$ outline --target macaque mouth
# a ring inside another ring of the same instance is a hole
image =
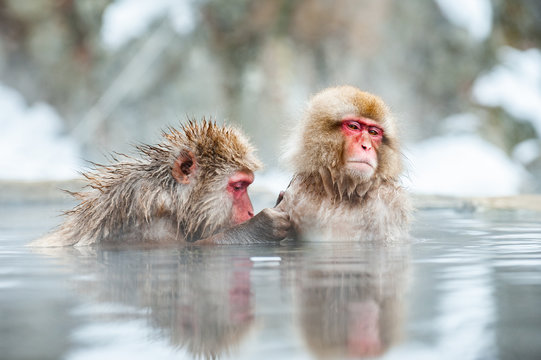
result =
[[[366,160],[350,160],[346,162],[350,164],[354,164],[354,166],[357,166],[357,164],[364,164],[369,166],[373,168],[375,168],[375,165],[372,163]]]

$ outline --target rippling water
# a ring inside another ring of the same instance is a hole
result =
[[[265,246],[178,247],[147,250],[136,249],[112,250],[83,249],[31,250],[23,246],[59,222],[55,212],[70,205],[3,205],[0,212],[0,359],[180,359],[184,358],[291,359],[379,357],[389,359],[541,359],[541,214],[521,212],[480,212],[444,210],[425,210],[417,212],[411,245],[382,247],[339,243],[312,243]]]

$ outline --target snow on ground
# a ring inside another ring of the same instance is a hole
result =
[[[485,40],[490,34],[492,30],[492,8],[490,0],[435,0],[437,4],[440,8],[443,14],[451,23],[468,31],[474,40],[479,41]]]
[[[541,136],[541,51],[537,49],[531,49],[523,51],[504,46],[499,53],[500,64],[478,78],[474,83],[472,92],[474,100],[483,105],[491,107],[501,107],[511,115],[519,119],[530,121],[536,129],[538,136]]]
[[[521,166],[511,160],[502,150],[472,134],[461,134],[431,138],[407,149],[406,154],[407,175],[404,180],[405,186],[414,193],[446,195],[451,196],[500,196],[518,194],[528,174]]]
[[[0,179],[21,180],[69,179],[77,176],[77,170],[81,168],[80,151],[75,142],[62,133],[62,120],[52,107],[44,103],[37,103],[29,107],[22,96],[14,90],[0,85],[0,141]]]
[[[110,49],[118,49],[129,41],[144,35],[152,23],[166,14],[177,34],[185,34],[191,32],[195,26],[194,16],[191,5],[191,0],[180,1],[176,0],[117,0],[110,5],[106,9],[103,16],[103,22],[101,34],[102,40]]]

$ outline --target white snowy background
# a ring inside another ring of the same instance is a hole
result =
[[[44,103],[28,104],[22,96],[16,90],[0,85],[0,152],[4,155],[0,156],[0,179],[13,180],[58,180],[74,178],[81,166],[80,153],[77,145],[68,135],[63,133],[63,123],[57,112],[50,106]]]
[[[527,141],[517,146],[511,159],[500,149],[476,135],[475,128],[479,120],[472,114],[465,113],[452,116],[442,121],[451,125],[446,136],[429,138],[418,144],[405,144],[404,152],[407,168],[403,183],[414,193],[464,196],[490,196],[518,194],[531,179],[524,166],[540,155],[540,149],[537,141]],[[4,155],[0,159],[0,179],[32,181],[39,180],[54,180],[75,178],[85,165],[79,147],[62,128],[62,120],[52,107],[44,103],[28,104],[16,90],[0,85],[0,149]],[[506,47],[501,49],[499,56],[499,64],[478,76],[474,83],[471,99],[476,103],[487,106],[498,106],[517,118],[530,123],[541,135],[541,53],[537,48],[524,51]],[[167,14],[179,33],[189,32],[194,26],[189,3],[170,0],[145,1],[131,0],[119,0],[110,5],[104,14],[101,37],[103,42],[111,49],[117,48],[131,39],[142,35],[156,17]],[[483,41],[490,34],[492,9],[489,0],[435,0],[443,13],[454,25],[464,28],[475,41]],[[259,185],[275,192],[285,187],[288,181],[288,175],[272,169],[258,178]],[[138,18],[136,22],[128,20]]]

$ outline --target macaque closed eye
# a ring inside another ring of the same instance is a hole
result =
[[[233,188],[235,192],[238,192],[244,189],[245,187],[246,189],[246,185],[242,184],[244,183],[238,184],[238,183],[234,185],[233,184]]]
[[[248,187],[253,183],[254,177],[251,172],[247,172],[239,171],[229,178],[227,187],[227,191],[231,193],[240,193],[246,191]]]
[[[247,188],[249,185],[249,183],[245,182],[238,182],[230,185],[232,189],[236,192],[238,192],[247,189]]]

